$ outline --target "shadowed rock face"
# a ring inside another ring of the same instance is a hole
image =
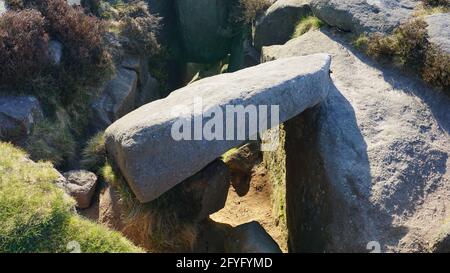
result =
[[[379,66],[353,50],[341,35],[325,30],[310,32],[281,46],[264,47],[262,53],[264,61],[311,54],[319,52],[327,52],[332,55],[332,79],[337,89],[331,89],[326,101],[284,124],[286,132],[286,163],[287,211],[290,236],[289,251],[336,252],[369,252],[366,248],[370,241],[380,242],[382,251],[419,252],[429,250],[428,242],[434,241],[443,222],[448,221],[450,202],[449,148],[450,144],[450,100],[435,90],[394,70]]]
[[[235,133],[239,131],[245,132],[245,140],[223,140],[175,140],[172,136],[172,127],[182,120],[197,120],[203,125],[211,120],[211,115],[220,110],[224,115],[219,120],[220,125],[225,124],[226,106],[242,106],[279,105],[279,121],[283,122],[297,115],[306,109],[318,104],[326,97],[332,85],[329,75],[330,57],[325,54],[316,54],[310,56],[290,58],[268,63],[229,74],[225,74],[201,80],[174,92],[167,98],[150,103],[128,114],[114,123],[107,129],[105,134],[108,153],[120,170],[133,191],[141,202],[148,202],[155,199],[168,190],[200,170],[228,150],[245,142],[249,137],[248,120],[237,122],[235,114],[231,119],[235,123],[227,129]],[[174,115],[174,109],[181,104],[191,112]],[[194,106],[199,99],[202,99],[202,110],[192,114]],[[270,120],[270,110],[267,115],[261,118]],[[225,127],[222,138],[228,133]]]
[[[311,0],[311,7],[314,14],[329,25],[337,27],[342,30],[356,33],[369,32],[382,32],[389,33],[400,24],[409,18],[418,2],[410,0]]]
[[[225,240],[225,248],[227,253],[282,253],[278,245],[270,236],[258,222],[253,221],[249,223],[243,224],[233,228]]]
[[[29,96],[11,97],[0,97],[0,139],[3,141],[20,141],[30,134],[33,127],[37,122],[43,119],[43,113],[39,102],[35,97]]]
[[[229,25],[228,10],[232,0],[176,0],[175,4],[178,17],[180,31],[186,53],[186,58],[190,61],[198,63],[211,63],[216,62],[222,59],[230,52],[231,44],[231,30]]]
[[[255,30],[255,35],[254,39],[255,47],[259,50],[261,50],[262,46],[266,46],[286,43],[290,38],[295,29],[297,22],[303,17],[312,14],[308,0],[279,0],[267,10],[265,14],[257,23]]]

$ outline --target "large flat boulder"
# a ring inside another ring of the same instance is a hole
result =
[[[283,122],[319,103],[325,98],[332,87],[329,74],[330,59],[327,54],[317,54],[312,56],[298,57],[272,62],[246,69],[233,73],[219,75],[195,82],[188,86],[173,92],[170,96],[143,106],[121,118],[109,127],[105,133],[108,154],[118,167],[138,199],[142,202],[148,202],[155,199],[168,190],[200,170],[231,148],[244,143],[254,131],[250,133],[247,119],[236,123],[233,111],[228,111],[234,124],[213,140],[202,139],[198,140],[176,140],[171,132],[180,122],[185,121],[190,124],[194,118],[200,126],[212,120],[211,114],[220,110],[226,116],[226,109],[238,105],[242,107],[265,105],[269,108],[273,105],[279,105],[279,120]],[[242,131],[246,137],[241,139],[225,140],[225,135]],[[173,111],[182,106],[190,111],[175,115]],[[194,107],[198,108],[199,99],[203,107],[193,113]],[[267,116],[259,119],[271,119]],[[190,130],[183,128],[190,135]],[[225,121],[219,117],[219,121]]]
[[[439,46],[443,50],[449,54],[450,54],[450,13],[442,13],[440,14],[434,14],[426,17],[425,20],[428,25],[427,29],[430,41],[431,42]]]
[[[284,124],[285,132],[285,144],[286,192],[290,251],[295,252],[354,252],[369,252],[368,246],[379,243],[382,251],[416,252],[429,251],[429,242],[433,242],[450,214],[450,136],[450,99],[416,79],[409,77],[394,69],[380,66],[353,49],[340,34],[323,30],[310,32],[281,46],[262,48],[265,60],[281,59],[327,51],[333,57],[331,77],[337,89],[331,90],[325,102]]]
[[[342,30],[356,33],[371,32],[380,32],[389,33],[396,27],[407,20],[412,14],[414,9],[419,1],[407,0],[311,0],[311,7],[314,14],[323,21],[332,26],[337,27]]]
[[[289,40],[295,29],[297,23],[301,18],[311,14],[312,13],[309,4],[309,0],[280,0],[275,2],[258,21],[256,25],[254,40],[255,47],[259,50],[264,46],[283,44]]]

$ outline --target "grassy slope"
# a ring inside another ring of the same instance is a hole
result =
[[[50,163],[41,162],[37,163],[27,160],[24,152],[7,143],[0,143],[0,252],[69,252],[73,249],[67,247],[69,242],[75,241],[79,244],[81,252],[141,252],[142,250],[131,243],[118,233],[84,219],[80,217],[73,212],[74,201],[66,195],[54,183],[59,176]]]

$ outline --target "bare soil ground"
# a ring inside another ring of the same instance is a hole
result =
[[[251,179],[249,192],[245,196],[241,197],[238,196],[233,187],[230,187],[226,204],[224,208],[218,212],[210,216],[213,221],[221,223],[225,223],[234,226],[253,221],[259,222],[264,228],[279,245],[283,252],[287,252],[287,244],[285,232],[276,222],[272,214],[272,206],[270,194],[271,189],[265,169],[262,165],[258,165],[253,170],[252,179]]]

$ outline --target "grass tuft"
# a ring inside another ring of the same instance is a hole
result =
[[[40,160],[49,161],[56,166],[59,166],[63,163],[74,158],[76,149],[76,143],[73,136],[68,128],[65,124],[58,122],[53,122],[46,120],[40,122],[33,128],[33,132],[27,139],[25,145],[25,149],[30,155],[31,159],[36,161]]]
[[[324,24],[320,19],[314,16],[307,16],[300,19],[295,28],[295,30],[291,37],[293,39],[299,37],[304,34],[311,30],[313,30],[320,29]]]
[[[97,173],[106,162],[106,150],[104,132],[99,132],[90,139],[88,141],[82,152],[81,164],[83,168]]]
[[[155,200],[151,202],[143,204],[138,201],[125,181],[108,162],[101,170],[101,175],[105,181],[111,185],[117,193],[119,197],[119,201],[123,209],[122,213],[123,217],[124,227],[122,231],[128,238],[151,252],[188,252],[193,250],[196,243],[198,230],[197,225],[193,220],[195,218],[194,213],[197,209],[195,199],[184,190],[183,183],[178,185]]]

